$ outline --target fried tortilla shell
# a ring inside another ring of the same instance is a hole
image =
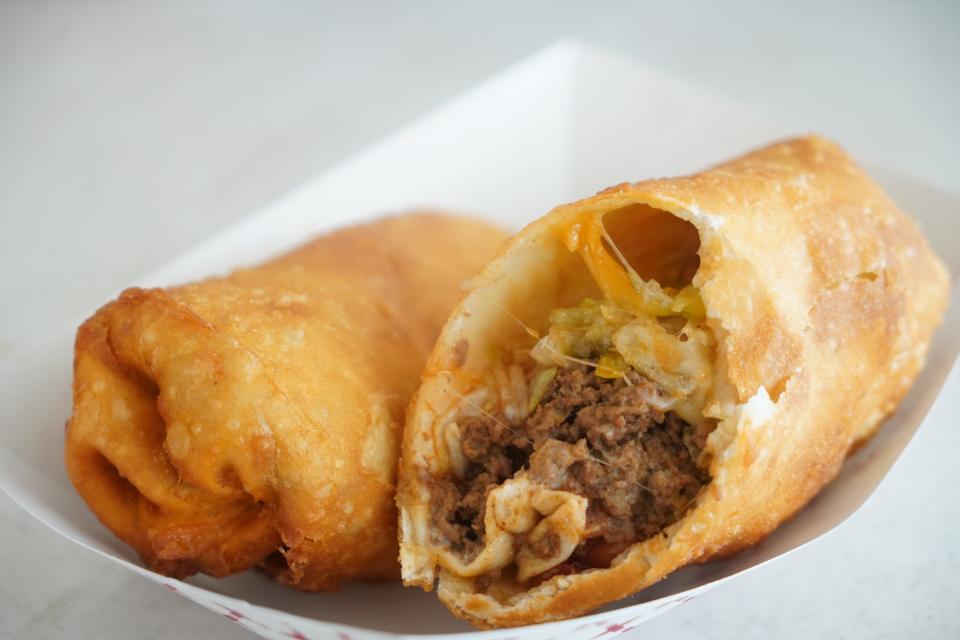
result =
[[[72,414],[66,428],[65,464],[74,486],[103,524],[136,550],[151,569],[176,577],[202,572],[219,577],[260,565],[283,582],[304,590],[331,590],[344,580],[390,578],[398,573],[394,489],[403,413],[437,333],[457,300],[460,282],[478,271],[504,237],[499,230],[470,219],[414,213],[331,233],[271,262],[193,284],[166,289],[129,289],[81,325],[76,338]]]
[[[437,593],[451,611],[481,627],[511,626],[572,617],[639,591],[685,565],[730,554],[758,542],[808,502],[838,471],[848,451],[872,435],[906,392],[919,371],[947,300],[948,274],[913,223],[841,149],[820,137],[808,137],[775,144],[695,175],[619,185],[550,212],[517,234],[477,279],[442,331],[407,417],[398,492],[403,580]]]

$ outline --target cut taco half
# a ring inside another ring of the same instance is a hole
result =
[[[871,435],[900,400],[921,367],[932,332],[941,317],[947,294],[947,274],[911,220],[834,144],[813,136],[776,144],[694,176],[618,185],[587,199],[558,207],[517,234],[478,278],[444,328],[407,417],[398,493],[404,582],[432,589],[454,613],[480,626],[509,626],[572,617],[642,589],[682,566],[735,552],[764,538],[835,476],[848,450]]]

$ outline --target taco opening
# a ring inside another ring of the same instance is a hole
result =
[[[659,534],[682,517],[710,481],[707,439],[717,423],[703,416],[713,385],[714,338],[706,323],[704,306],[693,283],[699,264],[699,234],[689,222],[647,205],[637,204],[607,212],[583,215],[562,230],[566,248],[580,255],[600,294],[547,312],[529,350],[506,349],[494,362],[481,385],[463,396],[456,414],[439,428],[450,465],[447,474],[429,479],[431,529],[440,564],[453,573],[473,579],[479,592],[509,581],[512,590],[530,588],[554,576],[608,567],[630,546]]]

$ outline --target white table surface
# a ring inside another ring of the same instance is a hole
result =
[[[0,359],[33,336],[92,309],[133,279],[439,103],[558,37],[572,36],[645,59],[702,85],[842,141],[855,155],[906,170],[948,191],[960,192],[960,4],[953,2],[869,3],[808,2],[779,7],[773,2],[595,3],[478,2],[471,10],[456,3],[219,2],[0,2],[0,350]],[[721,587],[633,631],[630,637],[728,638],[807,637],[960,637],[960,428],[960,370],[956,369],[924,426],[870,502],[840,529],[808,548]],[[249,638],[247,631],[86,552],[41,526],[0,495],[0,638]]]

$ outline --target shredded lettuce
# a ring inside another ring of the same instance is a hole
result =
[[[528,413],[533,411],[541,401],[549,385],[557,374],[557,367],[549,367],[535,376],[530,385],[530,396],[527,409]]]
[[[632,315],[619,309],[612,302],[586,299],[578,307],[556,309],[549,314],[550,327],[546,336],[539,340],[532,353],[533,358],[546,366],[570,366],[571,360],[592,359],[612,348],[612,336],[615,330],[630,320]]]
[[[628,366],[623,357],[616,350],[611,350],[600,356],[595,372],[598,377],[612,379],[621,378],[625,376],[628,370]]]
[[[632,369],[654,382],[677,401],[678,412],[687,420],[700,420],[707,390],[712,381],[712,338],[701,322],[703,307],[695,288],[687,287],[672,295],[675,322],[665,324],[664,319],[626,311],[607,299],[600,300],[586,299],[577,307],[556,309],[549,314],[550,328],[531,351],[533,359],[548,367],[531,382],[530,411],[539,403],[557,368],[582,363],[592,365],[597,376],[609,379],[622,378]],[[676,326],[670,331],[663,325]]]

